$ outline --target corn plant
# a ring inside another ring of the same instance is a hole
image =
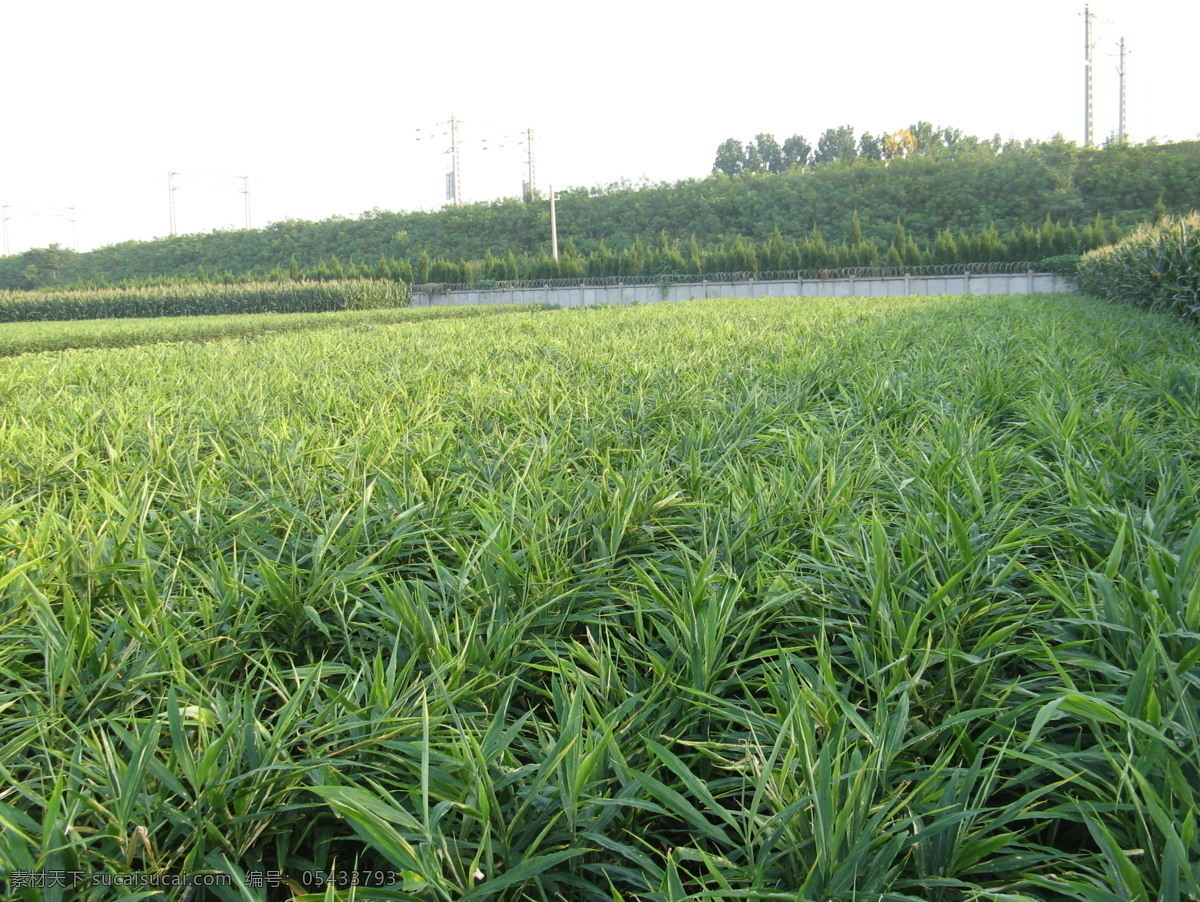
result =
[[[207,341],[222,339],[257,341],[278,333],[332,328],[368,330],[391,324],[438,319],[528,312],[538,308],[531,305],[505,305],[501,306],[405,307],[306,313],[241,314],[214,316],[181,316],[95,320],[25,322],[4,324],[0,329],[0,356],[89,348],[116,348],[163,342]]]
[[[1166,217],[1156,224],[1143,227],[1115,245],[1090,252],[1081,259],[1078,271],[1081,288],[1093,294],[1156,310],[1169,311],[1191,318],[1200,318],[1200,212],[1183,217]]]
[[[383,280],[347,280],[341,281],[266,282],[234,284],[190,284],[125,288],[107,288],[52,292],[0,292],[0,322],[31,322],[49,320],[71,320],[181,316],[205,316],[262,313],[308,313],[347,310],[359,310],[407,306],[411,297],[406,284]]]

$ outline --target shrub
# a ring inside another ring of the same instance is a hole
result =
[[[1078,269],[1081,258],[1078,254],[1063,254],[1045,258],[1039,261],[1039,267],[1042,271],[1073,278],[1078,277]]]

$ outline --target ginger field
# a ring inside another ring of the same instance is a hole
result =
[[[230,339],[0,358],[0,865],[8,898],[20,900],[997,900],[1200,900],[1200,332],[1176,319],[1077,296],[712,301],[386,322]]]

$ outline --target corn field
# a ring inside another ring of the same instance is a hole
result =
[[[0,359],[0,864],[11,900],[610,900],[1079,900],[1200,900],[1200,335],[1175,319],[1079,296],[767,299],[522,312],[260,336],[260,340],[167,344]],[[134,875],[191,886],[104,885]]]
[[[309,313],[407,306],[410,297],[408,287],[400,282],[364,279],[333,282],[263,282],[225,285],[199,283],[151,287],[91,289],[56,292],[0,292],[0,323],[41,321],[182,316],[204,316],[261,313]]]
[[[164,342],[192,342],[224,339],[261,340],[277,333],[327,329],[366,329],[399,323],[463,317],[490,316],[530,312],[535,305],[465,306],[450,307],[398,307],[316,313],[248,314],[221,316],[180,316],[160,318],[25,322],[4,324],[0,329],[0,357],[32,353],[90,348],[117,348]]]
[[[1095,250],[1083,256],[1078,268],[1081,289],[1097,296],[1118,300],[1155,310],[1174,312],[1193,319],[1200,319],[1200,212],[1184,217],[1166,217],[1157,224],[1145,226],[1113,246]]]

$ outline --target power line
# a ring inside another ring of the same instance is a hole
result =
[[[462,121],[452,115],[447,122],[438,123],[431,129],[416,128],[415,140],[419,143],[435,141],[448,136],[450,141],[449,149],[445,151],[451,158],[451,169],[445,176],[446,200],[456,207],[461,201],[461,177],[458,127]],[[449,126],[446,131],[436,131],[443,126]]]
[[[514,133],[493,123],[467,122],[452,115],[449,120],[435,124],[431,127],[415,129],[415,141],[419,143],[441,143],[448,138],[450,146],[443,153],[451,156],[450,169],[445,175],[446,201],[456,206],[464,202],[462,187],[462,161],[463,151],[472,148],[484,151],[497,151],[512,147],[525,147],[523,194],[528,201],[536,191],[535,170],[534,135],[532,128]],[[488,129],[489,134],[480,137],[464,139],[461,128],[465,125],[472,125],[478,130],[481,126]]]
[[[72,224],[73,242],[74,251],[79,252],[78,222],[77,208],[73,206],[57,208],[42,208],[21,204],[0,204],[0,232],[2,236],[3,254],[7,256],[11,253],[8,222],[15,215],[29,217],[38,217],[42,216],[63,218]]]
[[[520,132],[514,133],[508,132],[502,134],[500,139],[502,143],[491,143],[484,147],[485,150],[496,149],[503,149],[511,146],[523,148],[525,157],[525,177],[522,181],[522,198],[527,202],[532,202],[536,194],[536,169],[535,134],[533,128],[527,128]],[[490,139],[486,138],[482,140],[486,143]],[[490,126],[495,128],[499,130],[499,126]]]
[[[242,187],[237,189],[244,197],[244,207],[245,229],[252,229],[249,176],[243,175],[230,175],[213,173],[168,171],[169,222],[170,236],[174,237],[178,234],[175,192],[186,185],[176,184],[176,176],[185,176],[192,180],[191,184],[212,187],[229,187],[229,182],[238,180],[242,181]]]

